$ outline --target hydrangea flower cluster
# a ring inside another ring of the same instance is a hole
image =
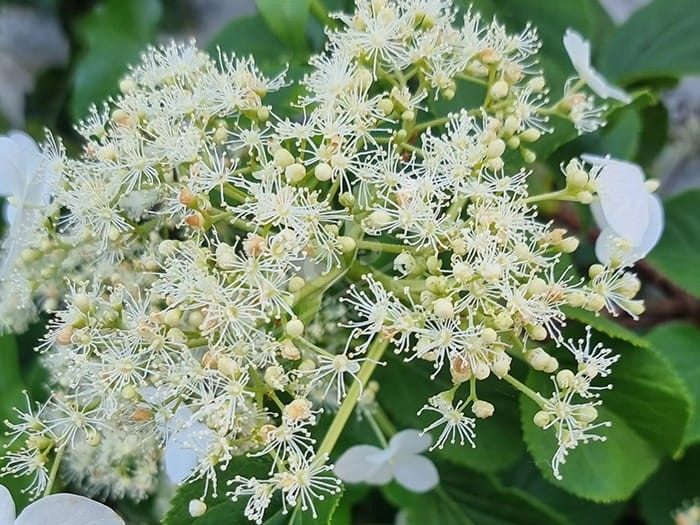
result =
[[[299,118],[281,118],[264,97],[286,86],[283,74],[272,78],[261,73],[252,58],[221,54],[215,61],[191,43],[152,48],[120,83],[121,95],[93,111],[77,128],[86,141],[81,156],[70,159],[60,141],[49,137],[39,153],[12,136],[1,143],[0,155],[17,155],[15,180],[26,181],[8,203],[17,210],[4,245],[2,293],[15,301],[9,308],[3,300],[2,323],[22,331],[38,306],[53,313],[42,351],[54,391],[46,404],[29,405],[10,426],[16,446],[6,454],[3,472],[31,477],[30,490],[39,495],[54,478],[53,467],[94,495],[140,499],[154,490],[163,466],[177,482],[204,479],[206,493],[219,493],[221,472],[235,456],[249,455],[269,459],[268,478],[230,478],[229,498],[249,497],[245,516],[260,523],[272,499],[281,497],[285,511],[298,506],[315,514],[315,501],[338,491],[343,469],[333,472],[334,446],[359,399],[372,406],[377,386],[369,380],[388,349],[404,357],[407,368],[419,359],[433,364],[432,376],[451,377],[452,388],[416,402],[415,409],[435,416],[424,432],[434,435],[434,448],[455,441],[474,446],[477,418],[491,417],[497,407],[478,396],[481,381],[504,380],[539,405],[534,423],[555,433],[559,445],[551,464],[556,477],[569,451],[600,436],[598,377],[606,378],[617,357],[599,343],[563,341],[564,307],[640,314],[639,281],[627,269],[659,239],[661,218],[643,181],[634,175],[634,196],[648,220],[632,231],[614,209],[624,165],[610,159],[574,159],[564,167],[563,190],[533,195],[527,186],[536,143],[558,119],[572,121],[582,133],[604,124],[585,83],[598,94],[602,78],[575,63],[581,81],[567,83],[563,99],[550,103],[546,81],[537,67],[538,36],[531,26],[516,35],[470,11],[459,21],[449,0],[358,0],[355,13],[337,15],[343,27],[329,32],[326,51],[312,59],[297,103]],[[536,203],[550,198],[595,205],[606,232],[600,261],[581,279],[561,258],[579,247],[577,238],[539,218]],[[513,358],[553,378],[553,394],[535,393],[510,373]],[[449,114],[436,113],[434,101],[453,99],[466,83],[482,91],[481,103]],[[563,348],[579,366],[570,370],[541,346],[551,340]],[[379,465],[373,483],[412,477]],[[334,414],[324,435],[315,427],[323,413]],[[411,447],[411,461],[423,463],[425,446]],[[38,182],[47,190],[45,199],[26,189]],[[195,500],[191,511],[199,515],[207,509]]]

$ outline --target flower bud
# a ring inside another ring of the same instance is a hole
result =
[[[305,178],[306,174],[306,169],[303,164],[295,162],[289,165],[285,169],[285,177],[288,182],[292,183],[296,183],[301,181]]]
[[[509,87],[508,83],[502,80],[499,80],[494,83],[489,90],[489,93],[492,98],[496,100],[506,97],[509,91]]]
[[[486,401],[478,400],[473,403],[471,408],[473,413],[476,417],[484,419],[489,417],[493,415],[495,409],[494,405]]]
[[[304,332],[304,324],[301,320],[297,318],[298,319],[293,319],[287,322],[285,329],[286,333],[291,337],[301,337]]]
[[[289,292],[294,293],[299,292],[306,285],[306,281],[300,276],[296,275],[289,280],[288,287]]]
[[[448,319],[454,317],[454,308],[452,302],[450,298],[438,298],[433,304],[433,312],[439,317],[443,319]]]
[[[537,427],[543,428],[549,424],[551,420],[550,416],[547,412],[543,411],[538,411],[533,418],[533,422]]]
[[[197,499],[191,499],[188,505],[188,510],[191,517],[199,517],[205,514],[207,510],[207,506],[205,502],[201,500]]]
[[[289,166],[295,163],[295,159],[293,155],[287,150],[282,147],[275,152],[274,157],[275,164],[277,164],[280,168],[285,169]]]
[[[333,169],[328,163],[323,162],[319,162],[314,169],[314,175],[318,180],[323,182],[332,179]]]

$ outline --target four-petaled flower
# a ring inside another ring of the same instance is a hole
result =
[[[437,469],[431,460],[421,455],[431,445],[431,436],[423,435],[418,430],[408,429],[400,432],[392,437],[386,449],[381,449],[371,445],[359,445],[351,447],[337,461],[334,469],[337,476],[344,481],[351,483],[365,483],[373,485],[384,485],[394,479],[405,488],[414,492],[421,493],[429,491],[439,483],[439,477]]]
[[[638,165],[620,160],[584,154],[583,159],[594,166],[592,174],[599,200],[591,205],[593,216],[601,231],[596,244],[596,255],[601,262],[615,266],[629,266],[646,255],[658,241],[663,229],[663,207],[659,198],[650,192],[646,184],[642,170]]]

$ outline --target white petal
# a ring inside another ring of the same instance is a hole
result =
[[[183,405],[178,408],[173,418],[168,423],[169,434],[164,453],[164,465],[167,476],[173,483],[178,484],[187,479],[199,462],[202,454],[214,440],[213,432],[205,425],[197,421],[191,420],[193,414],[187,406]]]
[[[632,101],[632,97],[627,93],[625,91],[610,84],[600,73],[593,69],[589,70],[589,76],[585,79],[587,84],[592,91],[602,98],[606,99],[610,98],[615,99],[628,105]]]
[[[631,266],[641,258],[637,246],[628,240],[620,237],[611,229],[608,228],[601,231],[596,241],[595,250],[596,256],[600,262],[606,265],[623,266]]]
[[[437,469],[431,460],[423,456],[412,454],[407,454],[396,458],[392,466],[395,479],[402,486],[411,491],[421,493],[429,491],[439,483],[439,475]]]
[[[563,38],[564,47],[574,67],[582,78],[587,74],[590,67],[590,43],[582,37],[580,33],[568,28]]]
[[[653,248],[657,243],[661,237],[664,225],[664,212],[662,203],[658,196],[652,194],[648,194],[649,220],[648,226],[641,241],[637,247],[637,251],[640,259],[646,256]]]
[[[370,471],[376,471],[378,466],[376,462],[370,462],[368,458],[383,451],[377,447],[369,445],[358,445],[352,447],[345,451],[335,463],[334,470],[335,474],[342,480],[351,483],[365,482]]]
[[[649,221],[648,192],[644,185],[644,176],[642,170],[635,164],[611,159],[602,166],[596,178],[596,184],[602,212],[608,225],[619,236],[629,240],[636,245],[641,241]]]
[[[390,482],[393,477],[393,471],[392,466],[388,463],[382,463],[369,472],[365,480],[366,483],[372,485],[384,485]]]
[[[166,444],[163,458],[165,471],[168,478],[173,484],[179,484],[189,476],[197,465],[199,460],[199,456],[194,450],[182,447],[179,442],[174,439],[169,439]]]
[[[0,525],[13,525],[15,518],[15,507],[13,499],[8,489],[4,486],[0,484]]]
[[[19,194],[24,185],[26,177],[24,169],[24,163],[21,157],[18,145],[11,139],[5,136],[0,136],[0,195],[5,196]]]
[[[100,503],[85,497],[72,494],[63,493],[47,496],[31,504],[22,511],[16,521],[14,525],[37,525],[41,524],[52,525],[124,525],[125,523],[112,509]]]
[[[432,443],[432,437],[427,433],[422,435],[419,431],[412,429],[406,429],[395,434],[391,439],[389,445],[389,449],[395,453],[415,454],[420,453],[428,449]]]
[[[20,155],[24,161],[25,171],[30,172],[34,171],[37,168],[41,154],[41,152],[37,144],[32,137],[22,131],[16,130],[8,132],[8,137],[13,140],[18,147]]]
[[[623,90],[613,86],[598,72],[591,65],[591,53],[590,42],[586,40],[577,32],[571,29],[567,29],[563,41],[566,50],[573,65],[580,77],[594,93],[604,99],[611,98],[616,99],[624,103],[631,103],[631,97]]]

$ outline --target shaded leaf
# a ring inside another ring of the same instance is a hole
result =
[[[673,323],[660,326],[651,331],[647,336],[654,349],[660,353],[673,367],[684,383],[689,392],[693,408],[684,441],[684,446],[700,441],[700,383],[700,330],[695,326],[684,323]]]
[[[311,0],[256,0],[256,4],[261,15],[272,33],[281,41],[292,48],[303,51],[307,49],[307,45],[305,35],[311,2]]]
[[[394,483],[383,488],[383,493],[405,513],[408,525],[438,524],[446,525],[564,525],[568,523],[564,518],[539,501],[519,489],[506,487],[492,476],[483,475],[448,463],[438,463],[441,482],[436,488],[425,494],[417,494],[406,490]]]
[[[700,213],[696,213],[700,206],[700,190],[694,190],[682,194],[664,202],[665,218],[665,226],[661,240],[647,257],[648,261],[668,279],[696,297],[700,297],[700,282],[697,265],[700,258]]]
[[[162,13],[160,0],[107,0],[95,7],[77,26],[77,32],[83,43],[86,51],[78,61],[73,76],[73,97],[71,103],[71,112],[75,120],[84,117],[90,105],[106,99],[117,92],[119,80],[127,70],[128,65],[136,63],[145,46],[155,39],[156,32]]]
[[[686,505],[700,494],[700,478],[698,474],[700,470],[700,445],[687,450],[683,456],[674,460],[666,460],[662,467],[639,492],[638,503],[643,517],[651,524],[673,523],[671,517],[675,511]]]
[[[697,36],[697,31],[700,24],[700,11],[696,0],[675,0],[671,2],[664,0],[657,0],[638,10],[623,24],[618,28],[607,43],[602,55],[600,69],[610,80],[627,83],[654,77],[677,77],[700,72],[700,40]]]

